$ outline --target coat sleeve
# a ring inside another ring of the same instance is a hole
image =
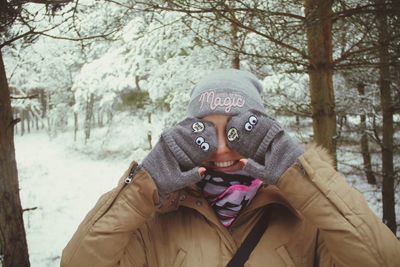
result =
[[[87,215],[63,251],[61,261],[61,267],[70,267],[88,266],[105,267],[118,266],[126,251],[126,246],[135,236],[138,228],[144,224],[152,215],[155,211],[155,207],[159,200],[155,184],[149,175],[143,170],[138,170],[136,162],[133,162],[120,181],[117,187],[105,194],[100,198],[95,206]],[[132,169],[136,171],[132,182],[128,184],[124,183],[124,179],[128,176]]]
[[[319,243],[316,258],[320,266],[368,266],[400,266],[400,243],[395,236],[369,208],[362,194],[351,187],[337,171],[332,166],[325,151],[315,147],[311,147],[299,158],[299,164],[295,164],[285,172],[278,182],[278,186],[290,203],[319,229]]]

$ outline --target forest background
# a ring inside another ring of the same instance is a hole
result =
[[[102,193],[112,188],[131,160],[141,161],[157,141],[161,131],[184,118],[191,88],[201,77],[217,68],[240,68],[255,73],[264,85],[263,100],[268,112],[282,123],[292,135],[304,143],[316,142],[328,149],[347,181],[363,193],[373,210],[400,237],[400,195],[399,191],[400,167],[400,2],[385,0],[298,0],[276,1],[243,0],[207,1],[174,0],[162,1],[108,0],[67,0],[1,1],[0,130],[0,266],[50,266],[58,266],[61,251],[81,220]]]

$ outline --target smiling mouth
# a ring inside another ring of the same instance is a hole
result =
[[[217,162],[212,162],[213,166],[219,167],[220,168],[224,168],[229,167],[233,165],[237,162],[239,161],[236,160],[229,160],[231,161]]]

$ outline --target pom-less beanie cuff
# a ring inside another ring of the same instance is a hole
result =
[[[177,144],[173,138],[168,132],[165,132],[161,134],[161,135],[168,147],[168,148],[173,154],[176,159],[183,167],[188,168],[195,166],[194,162],[190,159],[187,155]]]
[[[281,126],[277,123],[274,123],[271,128],[268,131],[264,138],[260,144],[255,154],[255,161],[261,163],[264,161],[264,158],[267,150],[271,142],[278,133],[283,132],[283,130]]]

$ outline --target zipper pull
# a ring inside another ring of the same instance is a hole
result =
[[[130,184],[132,181],[136,172],[137,167],[136,166],[132,168],[127,178],[125,178],[125,181],[124,179],[125,184]]]

